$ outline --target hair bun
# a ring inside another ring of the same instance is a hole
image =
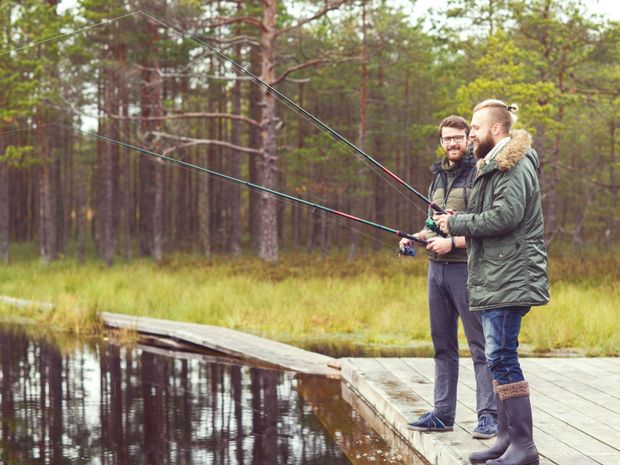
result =
[[[505,109],[511,113],[517,112],[518,110],[518,105],[517,105],[514,103],[510,104],[512,105],[507,105]]]

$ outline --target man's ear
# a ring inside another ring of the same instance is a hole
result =
[[[497,122],[498,123],[494,123],[491,127],[491,132],[494,137],[496,137],[500,135],[502,131],[501,123]]]

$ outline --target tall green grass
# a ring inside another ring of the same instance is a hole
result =
[[[422,257],[399,259],[390,254],[361,256],[350,262],[340,253],[325,257],[296,254],[285,255],[279,264],[270,265],[248,257],[232,260],[227,257],[217,257],[209,261],[189,255],[173,255],[160,264],[140,259],[127,263],[119,262],[109,269],[93,259],[82,265],[70,257],[45,266],[30,252],[20,251],[11,264],[0,266],[0,294],[27,299],[57,303],[57,317],[44,317],[53,323],[67,319],[80,326],[80,314],[92,316],[96,312],[105,311],[224,326],[307,347],[332,345],[332,351],[344,354],[350,351],[389,353],[411,352],[427,354],[430,340],[426,287],[426,260]],[[577,260],[570,258],[551,259],[552,301],[548,306],[534,309],[524,320],[522,341],[535,351],[542,352],[570,348],[594,355],[620,355],[620,327],[618,274],[620,259],[612,255],[604,259]]]

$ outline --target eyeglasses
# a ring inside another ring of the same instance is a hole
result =
[[[445,145],[446,145],[452,142],[459,144],[463,142],[467,136],[463,135],[456,135],[458,136],[444,137],[440,137],[440,141]]]

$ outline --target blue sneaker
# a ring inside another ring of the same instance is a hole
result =
[[[498,424],[496,419],[492,415],[484,414],[479,418],[477,427],[473,430],[472,437],[480,439],[488,439],[493,437],[498,434]]]
[[[432,412],[429,412],[419,417],[416,421],[414,421],[408,424],[408,429],[416,431],[436,431],[440,432],[453,430],[453,424],[448,424]]]

